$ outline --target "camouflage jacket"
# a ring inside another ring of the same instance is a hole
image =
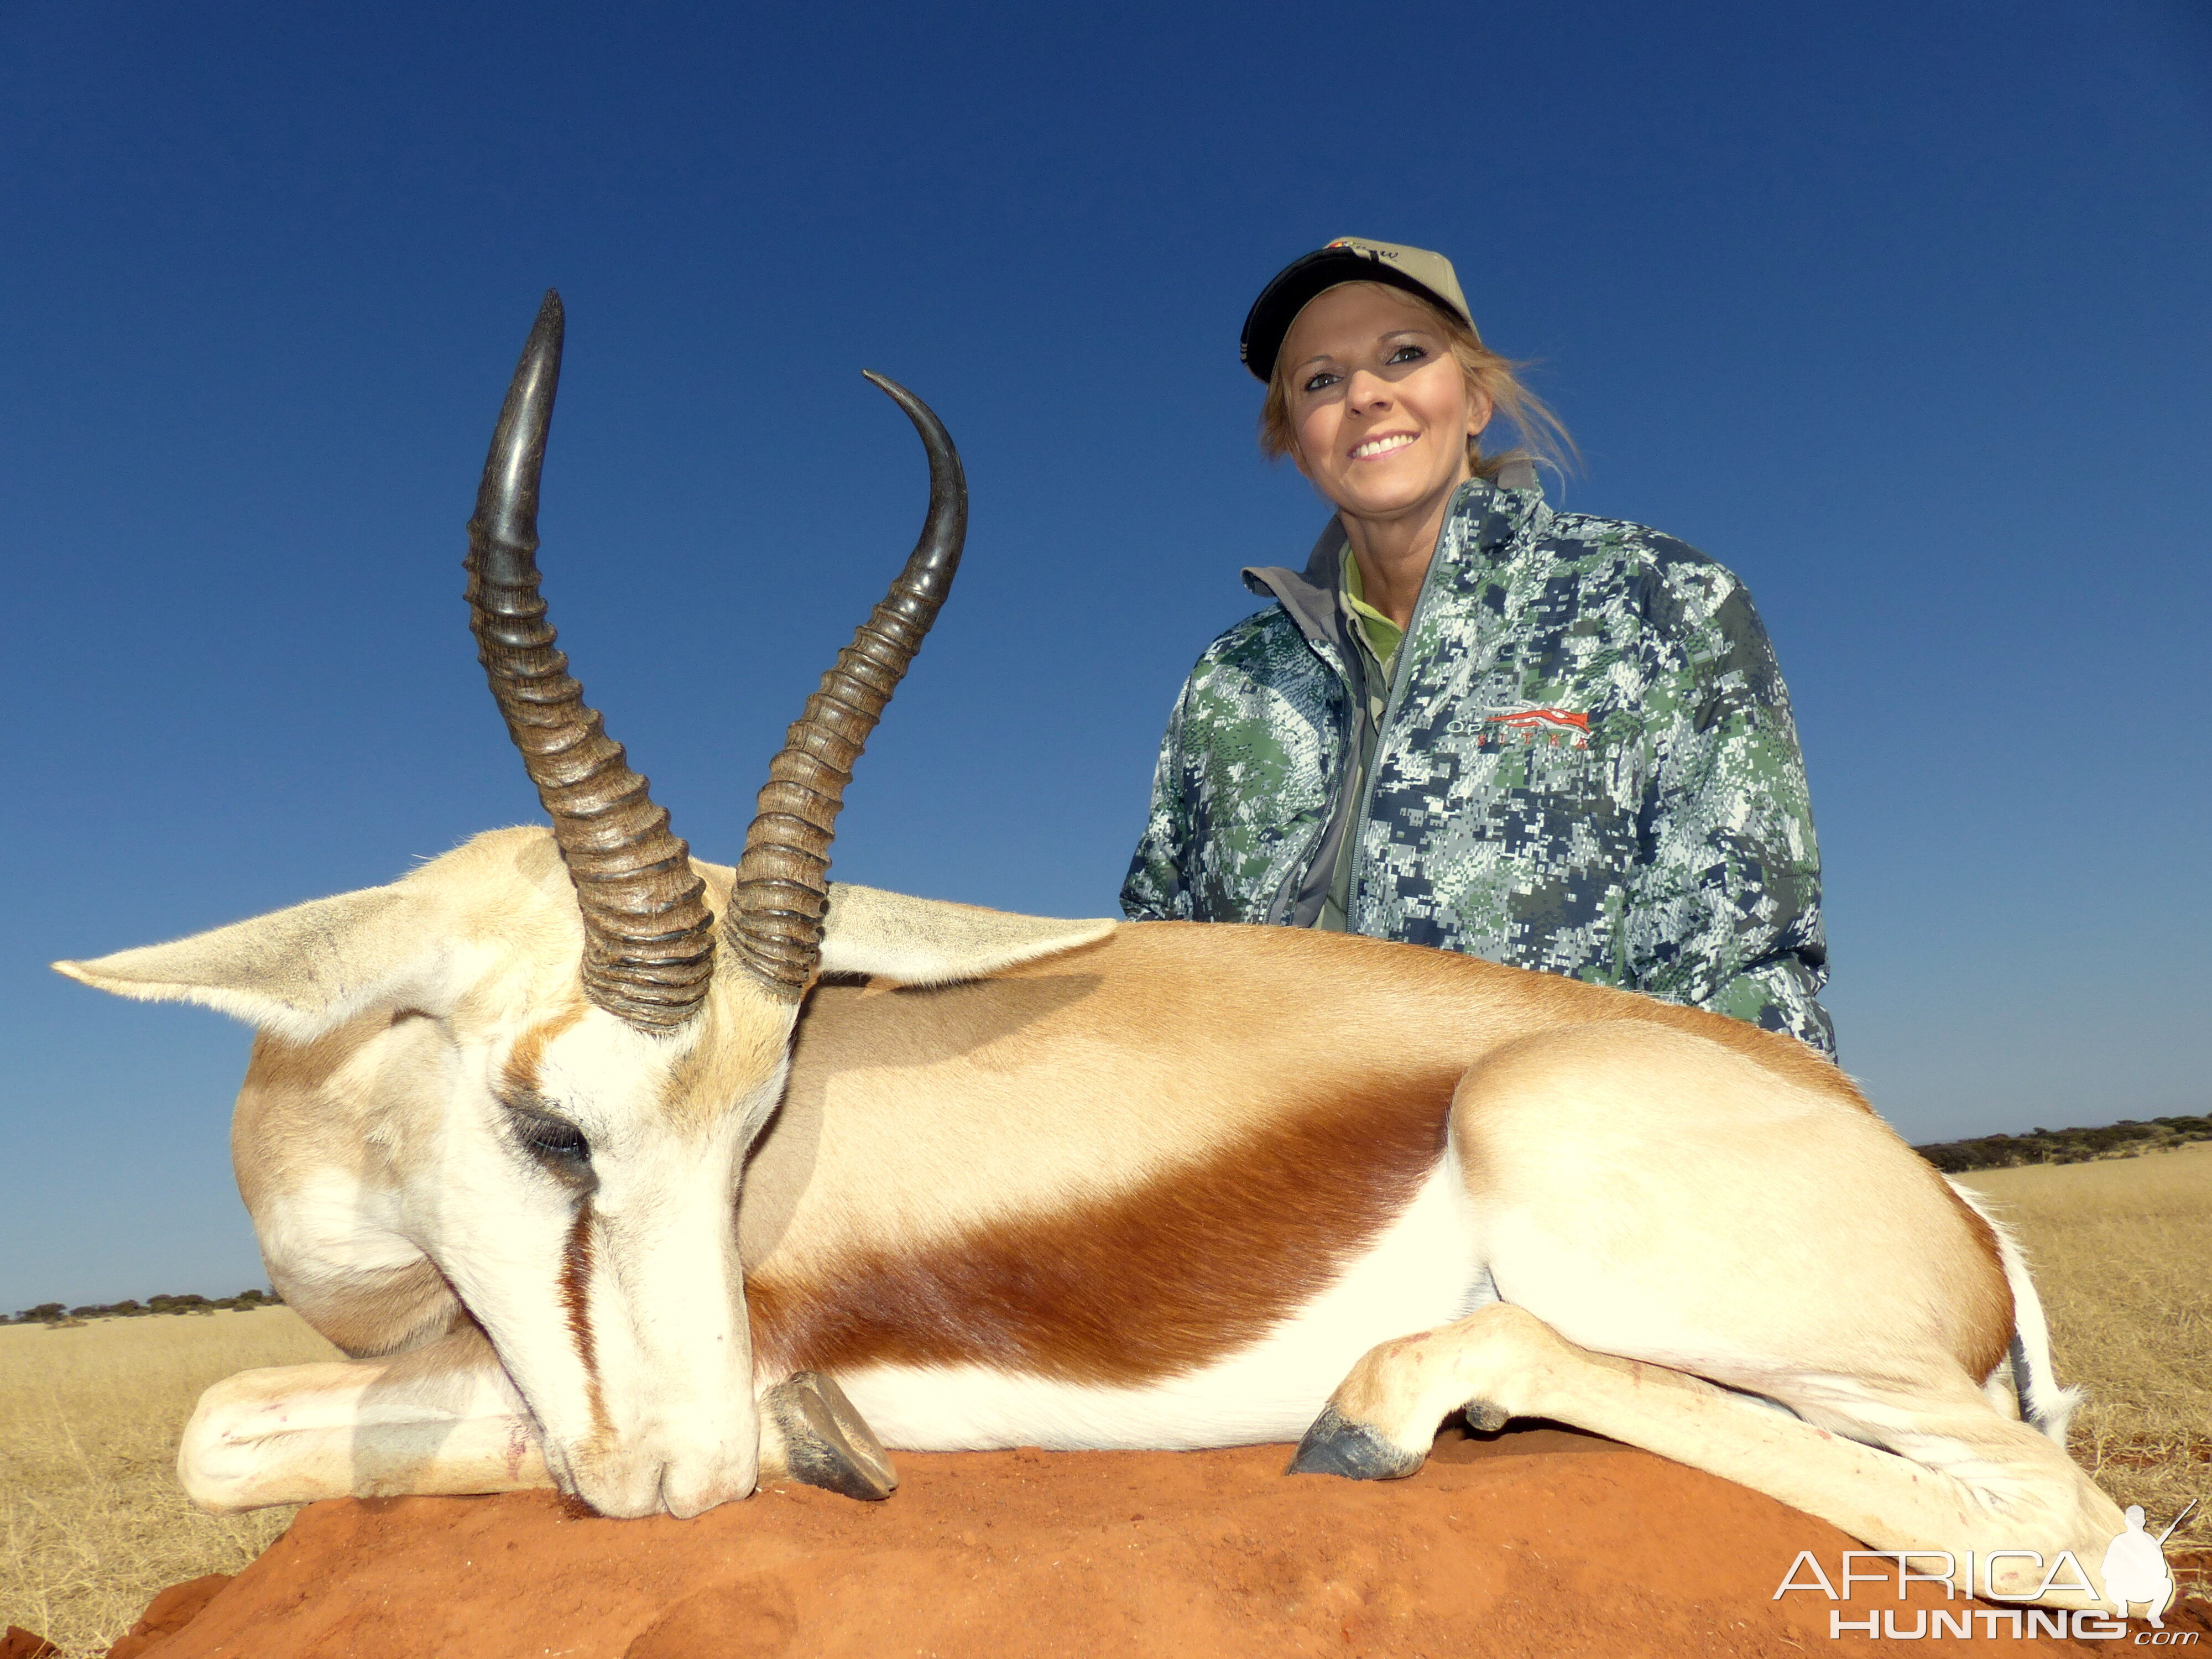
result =
[[[1215,639],[1193,670],[1171,715],[1155,775],[1151,813],[1121,896],[1128,917],[1312,925],[1321,912],[1345,835],[1355,835],[1346,919],[1351,931],[1449,949],[1711,1008],[1796,1036],[1832,1056],[1832,1025],[1815,995],[1826,978],[1818,851],[1793,719],[1771,645],[1747,591],[1730,572],[1680,542],[1634,524],[1552,511],[1525,467],[1498,483],[1474,480],[1455,494],[1392,674],[1365,787],[1352,799],[1366,707],[1364,654],[1351,644],[1338,595],[1344,532],[1333,519],[1305,571],[1246,570],[1246,585],[1277,601]]]

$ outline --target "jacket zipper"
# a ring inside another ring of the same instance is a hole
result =
[[[1363,873],[1364,837],[1358,834],[1370,814],[1387,734],[1401,706],[1405,690],[1410,681],[1413,646],[1431,592],[1437,580],[1443,539],[1458,510],[1457,500],[1449,507],[1401,644],[1383,714],[1378,726],[1373,760],[1368,769],[1353,821],[1346,830],[1354,837],[1346,892],[1345,930],[1348,933],[1358,931],[1353,923],[1353,911]]]

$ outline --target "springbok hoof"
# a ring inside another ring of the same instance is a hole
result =
[[[775,1420],[784,1442],[787,1478],[857,1499],[878,1502],[888,1498],[898,1484],[895,1469],[883,1447],[833,1378],[819,1372],[801,1371],[769,1390],[761,1401],[763,1413]]]
[[[1425,1459],[1420,1453],[1408,1453],[1391,1445],[1370,1426],[1343,1418],[1332,1404],[1325,1407],[1304,1436],[1285,1473],[1292,1474],[1328,1474],[1362,1480],[1395,1479],[1411,1475],[1421,1468]]]
[[[1491,1433],[1502,1430],[1510,1419],[1510,1413],[1500,1407],[1487,1401],[1477,1400],[1469,1401],[1462,1407],[1462,1413],[1469,1429],[1476,1433]]]

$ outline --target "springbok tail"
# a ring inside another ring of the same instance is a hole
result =
[[[1949,1182],[1962,1200],[1990,1225],[1998,1243],[2000,1256],[2013,1299],[2014,1329],[2008,1349],[2013,1386],[2023,1420],[2065,1449],[2070,1421],[2083,1400],[2081,1389],[2059,1386],[2051,1352],[2048,1326],[2023,1253],[2011,1231],[1991,1212],[1979,1195],[1954,1180]]]

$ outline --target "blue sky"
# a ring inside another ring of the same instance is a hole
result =
[[[543,289],[561,287],[571,324],[544,513],[548,594],[591,696],[702,853],[728,856],[782,726],[911,544],[925,483],[912,433],[858,371],[887,372],[931,400],[962,445],[975,507],[960,587],[869,752],[842,824],[839,876],[1047,914],[1109,911],[1140,820],[1155,744],[1178,680],[1209,636],[1251,608],[1237,568],[1302,557],[1322,509],[1252,442],[1258,393],[1234,356],[1243,308],[1280,263],[1345,232],[1440,247],[1455,260],[1486,338],[1525,359],[1589,458],[1565,501],[1680,535],[1741,573],[1758,596],[1795,696],[1827,869],[1835,1012],[1844,1061],[1912,1139],[2206,1109],[2207,530],[2212,520],[2212,21],[2180,0],[1778,7],[1754,3],[1002,8],[127,7],[73,0],[0,13],[0,545],[9,885],[0,926],[0,1309],[259,1282],[224,1133],[247,1036],[214,1014],[106,1000],[44,968],[380,880],[536,805],[483,687],[459,604],[461,529],[506,376]]]

